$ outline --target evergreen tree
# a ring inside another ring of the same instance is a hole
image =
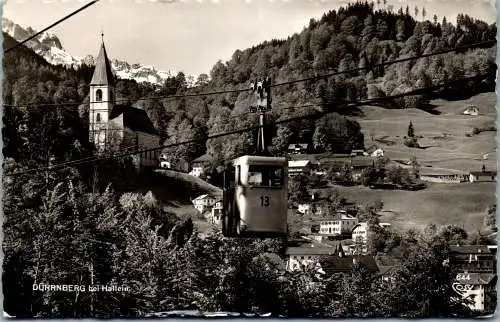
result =
[[[407,135],[410,139],[411,138],[415,137],[415,134],[414,127],[411,121],[410,122],[408,127],[408,131]]]

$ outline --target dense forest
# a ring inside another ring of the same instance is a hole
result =
[[[436,17],[431,21],[415,21],[408,7],[402,8],[396,13],[385,10],[374,11],[372,3],[358,3],[326,13],[319,21],[311,19],[308,27],[285,40],[272,40],[244,50],[236,50],[228,62],[216,62],[209,76],[201,75],[193,92],[246,88],[256,78],[270,76],[274,84],[357,68],[365,68],[396,59],[416,56],[495,39],[496,27],[462,14],[458,16],[456,25]],[[334,111],[338,109],[339,114],[330,114],[320,119],[286,123],[269,129],[273,136],[269,143],[274,154],[281,154],[290,143],[311,143],[318,152],[331,151],[340,153],[363,145],[363,139],[358,126],[347,118],[353,111],[338,108],[342,102],[383,97],[456,80],[467,76],[490,75],[482,82],[471,82],[447,87],[426,95],[412,96],[385,103],[390,108],[423,107],[428,100],[437,96],[456,99],[479,92],[494,90],[495,48],[478,49],[435,56],[381,68],[377,67],[354,73],[349,73],[308,82],[302,82],[273,88],[273,110],[268,122],[323,110]],[[144,102],[144,107],[156,121],[168,143],[181,141],[253,125],[257,122],[256,115],[247,112],[254,95],[246,92],[206,97]],[[192,145],[180,151],[170,151],[174,160],[182,157],[189,160],[206,152],[214,158],[214,164],[252,151],[255,145],[255,133],[210,140],[206,144]],[[165,95],[180,94],[186,91],[184,76],[180,75],[167,81],[161,93]],[[324,137],[330,142],[336,141],[339,145],[329,145],[319,139]],[[335,130],[324,125],[335,125]],[[347,136],[357,140],[346,141]]]
[[[373,10],[373,4],[360,2],[327,13],[319,20],[312,19],[304,30],[283,40],[272,40],[244,50],[236,50],[228,62],[216,62],[209,75],[201,74],[193,87],[189,89],[183,72],[168,79],[160,88],[127,80],[117,82],[117,99],[122,103],[129,104],[145,109],[160,133],[162,141],[166,144],[198,138],[199,142],[166,150],[173,162],[183,159],[190,161],[206,152],[212,157],[214,166],[239,155],[254,152],[257,133],[251,132],[207,140],[208,135],[257,125],[257,115],[248,112],[255,95],[248,92],[185,98],[164,98],[165,96],[248,88],[251,81],[261,77],[270,76],[274,84],[357,68],[368,68],[366,70],[272,88],[273,109],[267,118],[269,122],[323,110],[339,112],[318,118],[286,123],[269,128],[269,144],[273,153],[280,155],[291,142],[311,143],[317,152],[331,151],[340,153],[363,147],[363,138],[358,124],[348,118],[354,111],[338,108],[342,103],[399,94],[416,89],[458,80],[466,76],[489,75],[483,81],[455,84],[425,95],[415,95],[384,103],[389,108],[425,107],[425,102],[437,95],[453,99],[483,91],[494,90],[495,48],[478,48],[462,52],[454,52],[387,66],[370,68],[378,64],[397,59],[416,56],[495,39],[496,27],[462,14],[458,15],[456,25],[433,16],[433,21],[415,21],[411,7],[401,8],[396,13],[389,10]],[[88,85],[93,67],[83,65],[76,70],[50,66],[39,57],[6,55],[4,67],[6,75],[3,94],[5,104],[22,105],[36,105],[70,103],[67,108],[44,109],[44,113],[68,114],[63,126],[68,128],[67,136],[75,135],[77,148],[86,147],[86,116],[88,112]],[[7,120],[15,119],[31,128],[28,119],[40,119],[43,115],[24,116],[14,115]],[[6,150],[17,159],[33,159],[10,148],[7,143]],[[8,113],[26,114],[42,112],[13,110]],[[54,157],[64,159],[58,151]],[[80,104],[77,114],[73,106]],[[45,136],[35,135],[39,140]],[[47,120],[56,118],[48,115]],[[18,146],[16,141],[9,145]]]
[[[14,316],[77,317],[141,316],[148,312],[174,309],[231,310],[295,317],[324,316],[449,316],[458,305],[449,300],[452,271],[445,264],[448,243],[456,234],[433,227],[420,232],[409,232],[398,239],[401,264],[395,271],[390,286],[360,266],[350,275],[319,279],[313,271],[285,273],[278,267],[270,254],[280,253],[283,246],[280,241],[242,241],[225,239],[215,232],[201,239],[191,222],[165,213],[152,194],[124,193],[121,188],[125,183],[126,160],[102,162],[97,165],[70,165],[57,171],[28,170],[92,156],[94,152],[88,138],[88,87],[94,66],[71,68],[50,65],[29,49],[21,47],[4,55],[3,111],[4,197],[4,263],[3,286],[6,312]],[[496,27],[460,14],[455,25],[443,20],[417,22],[410,14],[411,8],[402,8],[396,13],[386,10],[374,10],[372,4],[358,3],[325,14],[319,21],[312,20],[303,31],[283,40],[272,40],[245,50],[237,50],[228,62],[217,62],[209,75],[200,75],[194,88],[188,88],[183,72],[168,79],[161,88],[124,79],[117,82],[117,101],[145,109],[167,144],[197,138],[198,142],[166,150],[173,160],[191,160],[206,153],[213,156],[213,167],[230,158],[255,151],[256,132],[207,140],[207,135],[255,125],[258,117],[247,112],[252,97],[247,93],[178,98],[167,98],[163,96],[246,88],[257,77],[269,76],[277,83],[361,67],[496,38]],[[349,118],[351,111],[336,108],[341,102],[391,95],[468,76],[487,74],[495,70],[494,49],[479,49],[428,58],[391,66],[273,88],[273,110],[269,115],[269,122],[326,109],[335,112],[319,118],[287,123],[270,128],[272,151],[279,155],[290,142],[312,143],[316,151],[340,152],[364,146],[360,125]],[[413,97],[387,103],[388,108],[418,107],[436,95],[454,98],[464,92],[471,94],[494,89],[494,76],[480,83],[468,83],[424,96]],[[37,292],[31,287],[39,283],[80,285],[109,284],[129,285],[131,293],[93,293]],[[9,48],[16,42],[4,33],[4,47]]]

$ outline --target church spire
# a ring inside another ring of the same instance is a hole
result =
[[[106,50],[104,44],[103,37],[104,35],[102,31],[101,32],[102,44],[98,55],[95,62],[95,68],[92,79],[90,85],[107,85],[114,86],[114,77],[112,71],[111,64],[107,56]]]

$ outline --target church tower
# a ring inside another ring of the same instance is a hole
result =
[[[107,55],[103,39],[99,53],[95,62],[95,68],[90,85],[89,122],[89,129],[90,139],[100,152],[106,149],[108,122],[115,103],[114,87],[115,83],[110,62]]]

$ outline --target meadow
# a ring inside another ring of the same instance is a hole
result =
[[[384,155],[393,161],[406,162],[414,155],[420,165],[420,174],[445,174],[458,173],[467,174],[471,171],[481,171],[483,162],[487,170],[496,170],[496,131],[488,131],[473,135],[473,128],[494,124],[496,120],[496,93],[483,93],[462,101],[449,101],[440,99],[431,101],[427,109],[386,109],[375,106],[366,106],[362,108],[362,115],[356,118],[361,125],[365,138],[365,147],[375,146],[384,150]],[[429,184],[426,189],[419,191],[401,191],[373,190],[366,187],[338,187],[347,200],[363,203],[381,200],[385,204],[379,220],[390,223],[397,229],[404,229],[414,226],[421,226],[429,223],[440,224],[456,224],[470,232],[482,229],[482,220],[488,206],[496,203],[496,183],[488,183],[437,184]],[[421,148],[409,148],[403,144],[410,121],[413,123]],[[480,113],[476,117],[462,114],[469,105],[476,105]]]
[[[380,221],[391,223],[396,230],[404,230],[411,227],[420,227],[429,224],[443,225],[450,224],[458,225],[469,232],[475,232],[482,229],[483,217],[489,205],[496,203],[495,191],[496,183],[485,182],[485,183],[441,184],[429,184],[427,188],[419,191],[391,190],[377,190],[362,186],[346,187],[340,187],[341,194],[350,201],[355,201],[361,204],[368,204],[381,199],[384,205],[380,215]]]
[[[496,120],[496,112],[495,108],[496,98],[495,92],[479,94],[466,100],[456,101],[448,101],[440,99],[431,101],[428,109],[387,109],[375,106],[366,106],[361,108],[362,115],[355,118],[361,125],[365,140],[365,147],[376,146],[383,149],[386,156],[393,160],[409,160],[413,155],[417,158],[423,173],[464,173],[481,170],[483,162],[488,170],[496,170],[496,131],[483,132],[476,135],[472,134],[473,128],[494,124]],[[409,148],[403,144],[410,121],[412,122],[421,148]],[[469,104],[479,107],[479,116],[472,116],[464,115],[463,112]],[[483,155],[487,154],[487,159],[483,160]]]

